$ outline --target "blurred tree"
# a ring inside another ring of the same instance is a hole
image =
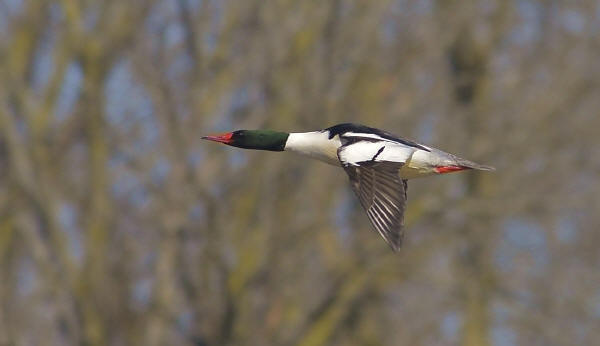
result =
[[[237,345],[431,345],[596,344],[600,338],[600,251],[598,204],[600,163],[598,144],[600,22],[598,1],[563,2],[526,0],[444,1],[230,1],[165,0],[101,1],[0,0],[0,345],[128,344]],[[340,169],[280,154],[232,150],[199,141],[201,134],[241,128],[269,128],[292,131],[315,130],[346,121],[367,123],[498,167],[494,174],[460,174],[415,181],[410,185],[406,245],[400,254],[393,254],[369,225]]]

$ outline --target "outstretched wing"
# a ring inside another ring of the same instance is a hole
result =
[[[403,166],[403,162],[377,161],[365,161],[352,164],[345,163],[340,156],[344,168],[350,179],[351,185],[367,214],[372,225],[392,248],[396,252],[401,246],[403,235],[403,220],[406,202],[407,181],[399,178],[399,169]],[[339,150],[338,156],[343,155],[343,151]]]

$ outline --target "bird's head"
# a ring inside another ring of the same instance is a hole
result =
[[[261,150],[278,151],[283,151],[289,134],[284,132],[280,132],[268,130],[238,130],[236,131],[213,135],[203,136],[202,139],[213,141],[226,144],[232,146],[247,149]]]

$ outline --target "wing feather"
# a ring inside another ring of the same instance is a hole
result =
[[[372,225],[375,229],[396,252],[400,249],[403,237],[403,218],[406,201],[406,180],[402,180],[399,176],[399,170],[405,163],[382,161],[368,161],[351,164],[343,164],[345,170],[349,177],[353,190],[358,197],[361,205],[365,210]],[[345,161],[340,157],[341,163]]]

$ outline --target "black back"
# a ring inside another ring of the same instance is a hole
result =
[[[403,144],[409,146],[424,150],[429,152],[430,150],[423,146],[415,142],[405,139],[399,137],[384,131],[374,128],[359,124],[349,123],[341,123],[343,124],[338,124],[325,129],[322,131],[328,131],[329,133],[328,137],[330,139],[337,135],[342,135],[348,132],[363,133],[374,134],[386,139]]]

